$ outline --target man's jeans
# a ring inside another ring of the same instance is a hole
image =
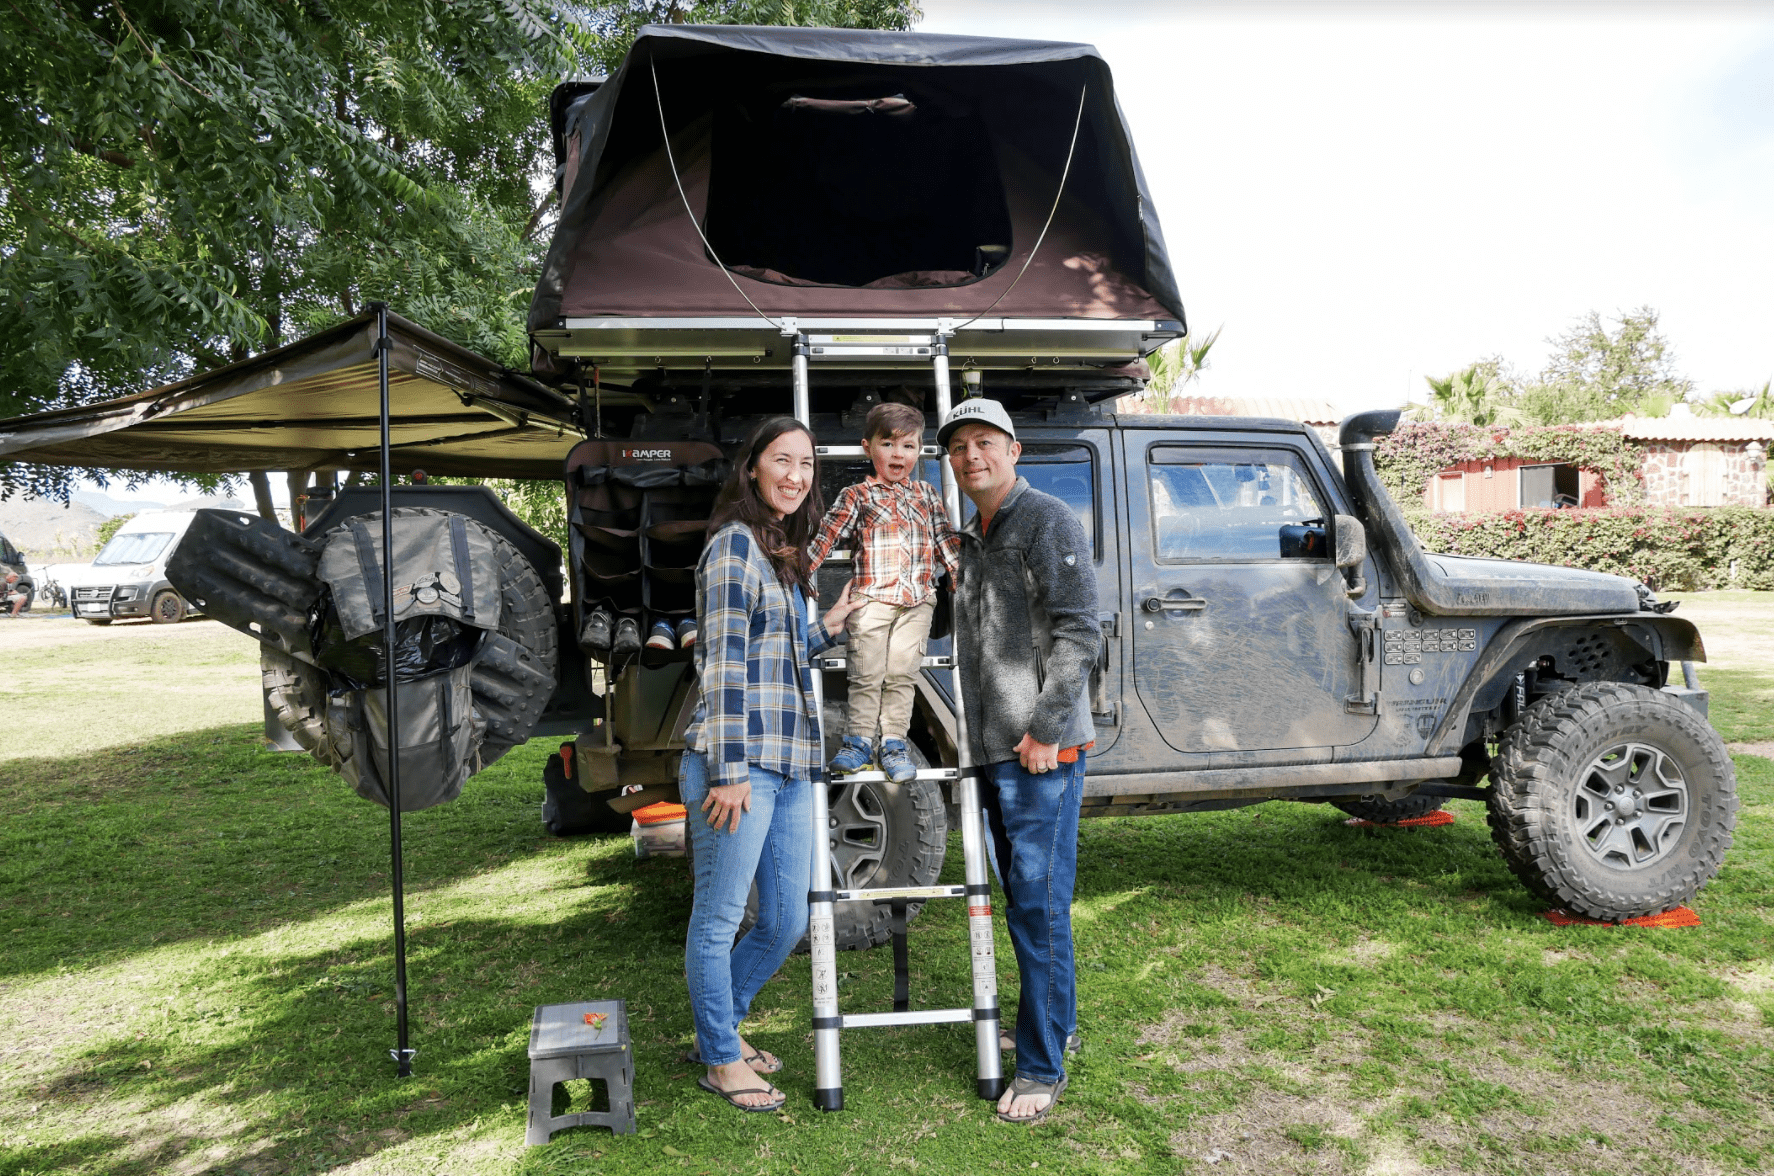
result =
[[[1029,773],[1015,760],[985,765],[982,770],[981,797],[1005,894],[1006,920],[1019,968],[1020,988],[1016,1025],[1016,1073],[1043,1083],[1055,1083],[1062,1075],[1065,1037],[1076,1026],[1076,981],[1071,915],[1077,868],[1077,845],[1085,755],[1081,750],[1077,761],[1043,774]]]
[[[721,1065],[742,1059],[738,1029],[759,989],[777,972],[807,930],[811,847],[811,782],[787,777],[750,765],[751,811],[742,815],[737,833],[713,829],[700,807],[710,788],[704,755],[686,751],[681,760],[680,785],[694,857],[695,888],[686,946],[686,973],[698,1046],[705,1065]],[[743,939],[734,944],[753,879],[758,886],[758,920]]]

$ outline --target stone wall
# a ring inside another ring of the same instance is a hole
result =
[[[1649,504],[1660,506],[1725,505],[1767,506],[1766,453],[1759,442],[1637,441],[1644,455],[1641,468]]]

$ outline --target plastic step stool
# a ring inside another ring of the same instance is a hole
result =
[[[541,1006],[535,1009],[529,1046],[530,1082],[526,1145],[546,1144],[553,1132],[576,1126],[607,1126],[616,1134],[633,1134],[636,1130],[633,1090],[633,1060],[624,1001],[619,999]],[[553,1088],[557,1084],[579,1078],[604,1080],[608,1093],[609,1110],[552,1115]]]

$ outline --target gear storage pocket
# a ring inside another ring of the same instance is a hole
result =
[[[400,750],[402,811],[417,811],[455,799],[476,766],[472,761],[485,724],[472,708],[472,666],[464,666],[399,685],[398,732],[389,725],[387,688],[362,690],[360,703],[366,722],[358,726],[351,762],[356,766],[355,787],[359,794],[386,807],[391,803],[387,781],[390,738],[397,739]]]

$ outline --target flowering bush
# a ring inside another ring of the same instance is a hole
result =
[[[1532,561],[1624,575],[1666,591],[1729,588],[1774,589],[1774,512],[1738,506],[1706,508],[1617,508],[1513,511],[1478,515],[1430,513],[1418,509],[1405,512],[1425,550],[1449,554]]]
[[[1573,425],[1516,428],[1404,421],[1391,435],[1377,439],[1374,456],[1376,471],[1400,504],[1420,503],[1428,480],[1440,471],[1463,462],[1518,458],[1539,462],[1559,462],[1592,471],[1602,478],[1607,499],[1614,507],[1629,507],[1644,503],[1640,449],[1622,436],[1617,426]]]

